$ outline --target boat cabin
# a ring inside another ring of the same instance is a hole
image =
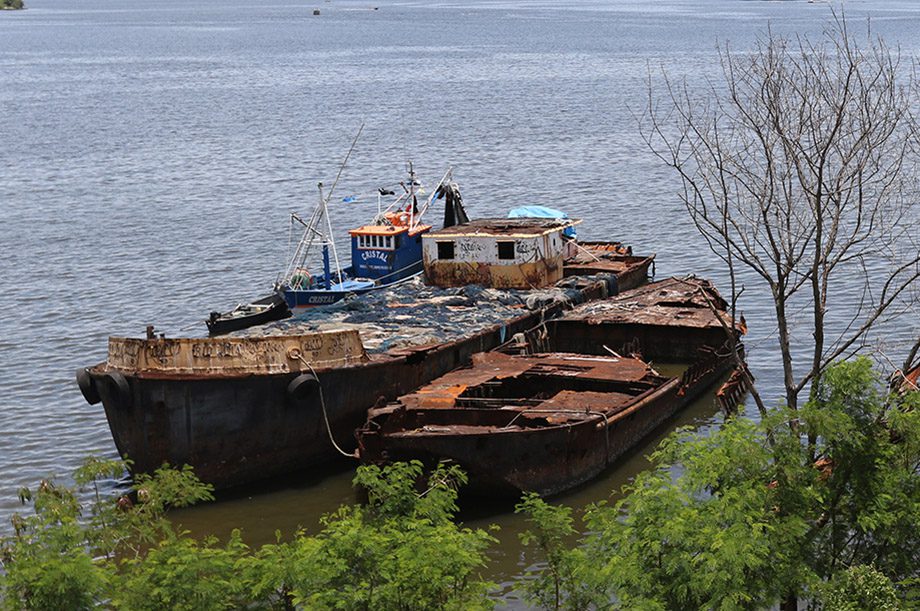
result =
[[[394,281],[415,273],[421,270],[422,244],[422,235],[431,229],[431,225],[410,225],[407,213],[384,214],[384,223],[363,226],[349,231],[351,238],[351,258],[354,277],[378,280]]]
[[[476,220],[425,234],[422,238],[423,260],[426,278],[429,283],[441,287],[452,287],[476,284],[496,288],[530,289],[546,287],[563,278],[563,262],[567,249],[567,239],[562,235],[566,229],[582,221],[574,219],[510,218],[477,219]]]

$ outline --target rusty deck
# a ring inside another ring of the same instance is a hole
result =
[[[360,458],[368,464],[418,458],[430,464],[444,459],[457,463],[469,474],[472,491],[491,496],[514,496],[528,490],[544,495],[556,494],[590,480],[708,387],[727,369],[729,359],[717,358],[698,363],[691,374],[680,378],[665,378],[640,359],[565,353],[553,353],[513,356],[494,352],[475,356],[471,366],[443,376],[418,391],[401,397],[397,403],[370,411],[367,423],[357,432]]]
[[[552,350],[582,352],[588,346],[597,354],[609,354],[609,349],[621,354],[639,351],[646,358],[669,361],[693,362],[700,346],[720,346],[727,340],[731,322],[726,303],[710,281],[700,278],[670,278],[648,284],[607,299],[579,305],[559,319],[548,323],[549,334],[553,339]],[[738,337],[746,331],[742,320],[735,323],[735,333]]]

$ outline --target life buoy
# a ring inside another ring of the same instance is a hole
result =
[[[88,372],[86,368],[81,368],[76,370],[76,380],[82,395],[89,405],[94,405],[100,402],[101,398],[96,387],[95,382]]]
[[[104,374],[104,378],[117,407],[124,409],[131,408],[133,401],[130,386],[124,375],[116,371],[109,371]]]
[[[319,385],[318,379],[311,373],[302,373],[291,381],[287,387],[287,395],[293,401],[298,402],[304,399],[314,392]]]

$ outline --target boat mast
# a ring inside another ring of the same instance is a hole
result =
[[[417,208],[417,199],[415,190],[416,184],[416,175],[414,171],[413,163],[410,159],[408,162],[409,168],[409,201],[410,205],[409,216],[409,228],[412,229],[415,224],[415,212]]]
[[[329,263],[328,252],[331,247],[336,270],[336,277],[339,283],[343,282],[342,272],[333,236],[333,230],[330,217],[327,208],[329,198],[333,192],[331,188],[328,196],[325,199],[322,192],[323,184],[319,182],[320,199],[326,221],[328,233],[323,235],[323,255],[324,275],[326,282],[326,289],[331,290],[331,285],[329,269]]]
[[[449,167],[446,172],[432,190],[419,211],[419,221],[427,211],[433,201],[436,197],[439,189],[448,182],[452,180],[452,167]]]
[[[331,221],[328,214],[328,203],[337,184],[363,130],[366,123],[362,122],[340,167],[330,190],[324,197],[322,182],[318,183],[319,193],[319,205],[313,210],[309,222],[305,224],[305,230],[283,278],[283,283],[289,285],[298,268],[305,267],[315,237],[320,236],[324,249],[331,246],[335,263],[337,276],[340,283],[342,279],[342,272],[334,242]],[[325,216],[328,234],[324,233],[319,229]],[[292,218],[301,219],[292,214]]]
[[[335,262],[337,275],[339,283],[343,282],[342,272],[334,242],[332,225],[328,213],[327,206],[338,183],[344,169],[352,153],[363,130],[366,123],[362,122],[341,165],[340,166],[335,179],[328,193],[324,199],[322,196],[322,185],[320,182],[320,189],[323,212],[326,217],[329,234],[326,241],[331,245],[333,255]],[[328,284],[326,288],[331,288]]]
[[[290,284],[292,280],[293,276],[297,274],[297,270],[306,266],[308,256],[311,250],[314,239],[318,236],[325,242],[325,235],[316,228],[321,223],[324,210],[322,194],[322,183],[319,183],[320,193],[320,198],[319,202],[312,212],[309,221],[305,222],[298,216],[294,213],[291,214],[292,222],[296,220],[304,225],[304,231],[293,256],[292,256],[287,269],[282,279],[283,284]]]

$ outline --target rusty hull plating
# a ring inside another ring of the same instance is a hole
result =
[[[474,356],[472,366],[450,373],[388,406],[370,410],[368,421],[357,433],[361,460],[372,463],[418,458],[430,463],[445,459],[458,463],[469,473],[471,491],[482,494],[515,496],[526,490],[546,495],[556,494],[590,480],[717,381],[735,364],[718,317],[725,315],[725,303],[708,281],[693,279],[667,279],[607,300],[587,303],[533,331],[520,335],[505,350],[520,350],[523,355],[511,356],[497,352]],[[663,378],[638,358],[613,356],[614,347],[624,353],[646,348],[647,341],[656,357],[692,363],[680,378]]]

